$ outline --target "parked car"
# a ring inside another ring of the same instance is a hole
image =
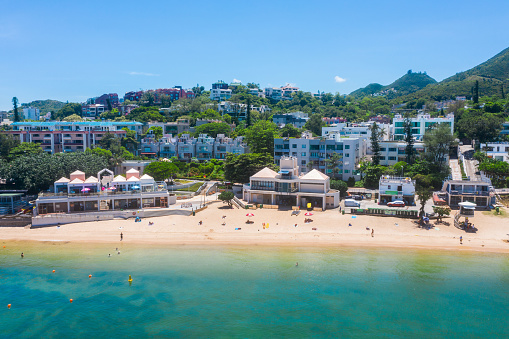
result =
[[[352,199],[345,199],[344,203],[345,207],[356,207],[360,208],[360,202],[356,201]]]
[[[404,201],[392,201],[387,203],[387,206],[392,207],[405,207],[405,205],[406,205]]]

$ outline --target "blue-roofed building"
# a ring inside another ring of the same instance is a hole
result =
[[[108,133],[114,134],[119,137],[127,136],[124,128],[135,131],[137,135],[141,135],[143,124],[138,122],[72,122],[54,121],[52,122],[16,122],[11,125],[14,130],[8,131],[0,131],[0,133],[11,134],[18,138],[22,142],[32,142],[39,143],[42,149],[48,153],[73,152],[83,151],[87,148],[92,148]]]

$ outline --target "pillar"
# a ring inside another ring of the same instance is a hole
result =
[[[70,202],[67,202],[67,213],[70,213]]]
[[[111,210],[114,210],[114,204],[115,206],[114,202],[114,199],[111,199]]]
[[[271,204],[274,205],[275,203],[274,198],[275,198],[274,194],[271,194]]]
[[[322,209],[325,210],[326,208],[326,196],[324,195],[322,199],[322,203],[323,201],[322,206],[323,204]]]

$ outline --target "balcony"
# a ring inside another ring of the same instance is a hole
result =
[[[481,191],[463,190],[450,190],[450,195],[462,195],[481,196],[489,196],[489,192],[487,191]]]

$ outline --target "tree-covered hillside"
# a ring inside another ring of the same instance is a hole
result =
[[[417,91],[426,87],[427,85],[436,83],[436,81],[425,73],[427,72],[412,72],[410,69],[406,74],[389,85],[385,86],[375,83],[369,85],[353,92],[349,95],[359,98],[370,95],[378,94],[379,95],[385,96],[390,99],[397,97],[406,95]]]
[[[65,103],[60,101],[54,100],[38,100],[27,103],[22,104],[22,107],[32,107],[39,108],[41,112],[41,114],[44,114],[53,111],[55,112],[59,110],[65,106]]]

